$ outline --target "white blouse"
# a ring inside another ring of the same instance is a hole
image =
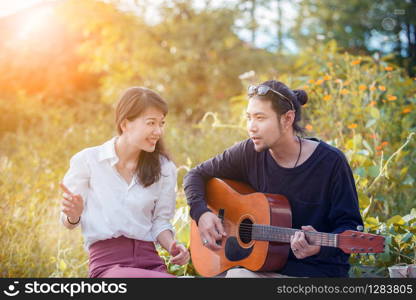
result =
[[[174,163],[161,156],[161,177],[158,181],[147,187],[140,184],[136,174],[129,185],[114,167],[119,160],[115,150],[115,137],[110,140],[99,146],[87,148],[77,153],[71,158],[69,169],[64,177],[63,182],[72,193],[81,195],[84,200],[84,208],[81,218],[81,226],[84,239],[84,245],[87,250],[91,244],[97,241],[118,237],[122,235],[129,238],[147,241],[156,241],[157,236],[163,231],[168,229],[174,232],[173,228],[170,222],[174,215],[176,199],[176,183],[177,175]]]

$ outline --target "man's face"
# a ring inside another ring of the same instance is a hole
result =
[[[282,133],[280,124],[278,120],[276,112],[272,108],[271,101],[267,100],[261,100],[256,97],[252,97],[249,101],[246,113],[247,113],[247,128],[249,135],[253,142],[255,147],[255,150],[259,152],[267,149],[272,147],[280,138]]]

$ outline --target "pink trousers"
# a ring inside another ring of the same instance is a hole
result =
[[[89,248],[89,277],[94,278],[140,278],[169,277],[176,277],[167,273],[166,266],[156,250],[153,242],[143,241],[132,239],[122,236],[121,237],[99,241],[92,244]]]

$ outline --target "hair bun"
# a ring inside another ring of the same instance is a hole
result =
[[[293,92],[295,95],[299,103],[302,105],[306,104],[308,100],[308,96],[306,92],[306,91],[298,89],[299,90],[293,90]]]

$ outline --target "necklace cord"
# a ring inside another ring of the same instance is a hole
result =
[[[297,136],[298,138],[298,140],[300,144],[300,149],[298,157],[296,162],[294,166],[294,168],[296,167],[299,161],[302,151],[302,142],[299,136]]]

